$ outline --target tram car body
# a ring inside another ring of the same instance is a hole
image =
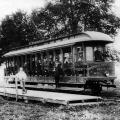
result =
[[[4,55],[6,65],[5,74],[8,79],[11,74],[15,75],[18,71],[21,66],[22,66],[27,74],[28,78],[27,81],[28,83],[32,83],[34,82],[39,84],[46,84],[50,85],[55,83],[54,76],[54,64],[56,60],[60,62],[62,66],[62,69],[64,74],[61,78],[59,82],[60,86],[79,87],[89,88],[93,90],[97,90],[101,92],[102,86],[110,87],[114,87],[115,73],[115,67],[114,62],[109,60],[108,51],[106,51],[106,45],[110,43],[113,43],[113,39],[109,36],[105,34],[100,32],[91,31],[87,31],[78,34],[72,35],[67,36],[54,39],[41,41],[40,42],[35,44],[36,43],[23,47],[14,49],[5,54]]]

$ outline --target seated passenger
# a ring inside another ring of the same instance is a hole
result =
[[[111,58],[112,56],[110,52],[110,49],[106,48],[105,48],[103,52],[103,55],[104,61],[111,61]]]
[[[64,63],[67,64],[69,63],[69,58],[65,57]]]
[[[80,54],[79,52],[78,61],[78,62],[82,62],[83,60],[83,54]]]
[[[46,57],[43,59],[44,63],[47,63],[48,59]]]
[[[57,59],[56,57],[55,61],[54,66],[58,64],[61,64],[58,57]]]
[[[95,52],[95,61],[103,61],[103,56],[100,48],[98,47],[96,51]]]

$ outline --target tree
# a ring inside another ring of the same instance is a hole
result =
[[[1,33],[2,37],[0,43],[0,47],[3,47],[3,49],[7,49],[5,48],[10,46],[10,42],[14,44],[15,41],[13,40],[16,38],[16,34],[15,25],[11,18],[8,16],[7,15],[6,20],[5,18],[2,22],[1,29]]]
[[[69,0],[63,0],[57,1],[59,0],[54,0],[54,3],[50,3],[43,9],[39,11],[34,11],[32,15],[32,18],[35,23],[38,27],[38,28],[43,30],[50,38],[53,37],[64,35],[72,34],[77,33],[82,31],[91,30],[103,32],[112,35],[116,35],[117,31],[120,27],[120,18],[116,17],[113,13],[112,14],[111,7],[114,1],[112,0]]]
[[[48,10],[49,5],[53,5],[50,3],[49,4],[47,7],[40,10],[34,10],[32,13],[31,18],[33,22],[36,27],[36,29],[41,37],[43,39],[47,39],[51,38],[54,33],[57,29],[56,27],[57,21],[57,20],[54,15],[53,13]]]
[[[15,13],[10,16],[8,16],[2,21],[1,28],[0,33],[1,31],[1,35],[0,48],[1,46],[3,50],[11,49],[15,47],[26,45],[28,45],[29,42],[34,40],[39,38],[37,38],[36,29],[34,27],[33,23],[32,23],[30,18],[26,15],[27,14],[20,11],[19,11]]]

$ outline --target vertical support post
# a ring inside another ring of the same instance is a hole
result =
[[[16,101],[18,101],[18,81],[16,77],[15,76],[15,81],[16,93]]]
[[[83,55],[83,62],[87,61],[86,60],[86,50],[84,44],[85,43],[82,43]]]
[[[13,56],[12,64],[13,70],[13,76],[15,73],[15,57]]]
[[[61,47],[60,49],[61,58],[62,68],[63,66],[63,51]]]
[[[5,60],[5,64],[6,68],[4,71],[5,74],[3,75],[7,76],[7,67],[8,69],[7,62],[8,62],[6,58]]]
[[[53,53],[53,61],[55,62],[56,57],[56,53],[54,48]]]
[[[77,52],[76,54],[76,49],[74,45],[73,47],[72,54],[73,62],[74,72],[75,70],[75,65],[76,59],[77,55],[76,57]],[[75,77],[77,83],[77,75],[75,73]]]
[[[24,68],[27,75],[28,75],[28,70],[27,65],[28,67],[27,63],[28,65],[27,60],[27,55],[25,55],[25,60],[24,67],[26,68]]]
[[[87,77],[89,77],[89,66],[87,64]]]
[[[47,71],[48,73],[47,73],[48,75],[48,76],[47,78],[47,74],[46,76],[46,80],[48,84],[50,77],[50,75],[48,74],[49,73],[49,65],[50,54],[48,50],[46,50],[47,63],[47,67],[46,65]]]
[[[32,55],[30,53],[30,73],[32,76]]]
[[[5,81],[3,86],[4,88],[4,98],[6,95],[6,90],[7,78],[4,77],[4,81]]]
[[[21,66],[23,66],[23,56],[21,56]]]
[[[35,62],[36,66],[36,71],[37,79],[38,81],[38,66],[39,56],[37,52],[36,54],[36,64]]]
[[[44,77],[43,74],[43,66],[44,68],[43,59],[43,53],[41,51],[40,55],[41,54],[40,58],[41,60],[41,66],[42,74],[41,72],[42,76],[42,82],[44,80],[43,77]]]
[[[17,55],[17,71],[19,69],[20,65],[19,55],[18,57]]]
[[[34,58],[35,65],[34,68],[35,72],[34,70],[35,76],[34,75],[35,78],[35,82],[37,78],[36,76],[37,74],[37,59],[38,61],[37,53],[35,53]]]
[[[56,54],[55,49],[53,49],[53,61],[55,64]],[[55,79],[52,80],[55,82]]]
[[[86,61],[86,46],[85,48],[84,43],[82,43],[83,55],[83,60],[84,64]],[[84,76],[86,76],[86,72],[85,71],[87,71],[87,75],[88,74],[88,70],[87,67],[84,66],[84,72]],[[87,70],[86,70],[86,69],[87,69]]]
[[[8,75],[10,75],[10,58],[8,58]]]

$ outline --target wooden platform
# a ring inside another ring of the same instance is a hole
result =
[[[95,96],[83,95],[74,94],[62,93],[53,92],[43,91],[27,90],[27,93],[25,94],[22,93],[22,89],[18,89],[6,87],[0,87],[0,95],[4,96],[13,97],[17,99],[15,100],[19,99],[32,100],[40,101],[44,103],[48,102],[49,103],[54,103],[66,105],[80,105],[93,104],[97,104],[101,103],[102,98],[100,97]]]

